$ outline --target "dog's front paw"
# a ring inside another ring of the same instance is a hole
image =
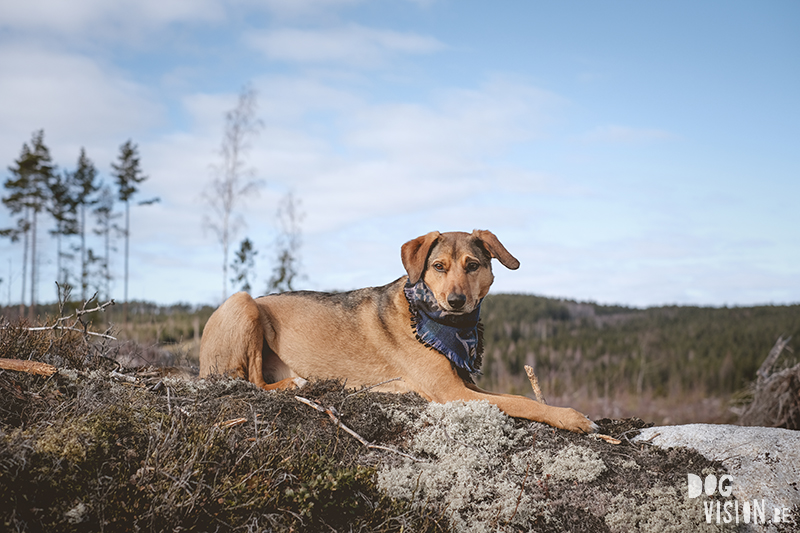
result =
[[[583,434],[594,433],[598,431],[598,426],[587,417],[573,408],[560,408],[554,426],[574,432]]]

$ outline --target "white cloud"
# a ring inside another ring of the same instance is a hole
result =
[[[319,18],[330,17],[335,13],[349,7],[367,3],[368,0],[240,0],[240,3],[253,6],[264,6],[275,16],[282,19],[299,18]],[[409,3],[414,4],[421,8],[428,8],[438,0],[408,0]]]
[[[4,72],[0,80],[0,122],[3,126],[0,136],[0,159],[9,161],[17,156],[22,143],[29,139],[32,131],[44,128],[47,141],[57,157],[67,157],[70,164],[77,160],[79,148],[86,145],[91,157],[104,157],[102,153],[114,152],[125,139],[160,124],[163,111],[148,88],[129,79],[125,75],[82,55],[3,45],[0,49],[0,71]]]
[[[582,139],[589,142],[610,143],[621,143],[625,144],[634,143],[644,143],[677,139],[676,135],[665,130],[659,129],[638,128],[616,125],[607,125],[597,127],[582,136]]]
[[[57,0],[27,0],[23,2],[0,2],[0,27],[15,31],[44,31],[58,35],[93,38],[99,35],[117,37],[121,34],[137,33],[143,29],[159,28],[174,22],[219,20],[224,18],[224,3],[218,0],[118,0],[111,2],[103,0],[75,0],[68,2]]]
[[[290,62],[320,64],[342,64],[363,67],[371,67],[383,65],[390,59],[399,54],[426,54],[442,50],[445,46],[437,39],[412,33],[370,28],[354,24],[344,26],[320,29],[279,28],[274,30],[252,31],[245,36],[245,42],[253,48],[263,53],[270,59]]]
[[[516,143],[526,142],[545,133],[554,112],[563,102],[560,97],[526,84],[496,78],[475,89],[452,89],[439,92],[433,104],[397,103],[371,106],[360,110],[353,117],[353,127],[347,138],[354,146],[386,154],[406,164],[415,164],[428,168],[434,173],[445,171],[452,172],[468,172],[476,164]]]
[[[344,7],[359,4],[365,0],[262,0],[264,5],[275,15],[283,17],[291,17],[317,15]]]
[[[487,228],[502,231],[501,224],[519,226],[526,214],[517,206],[484,204],[487,193],[517,197],[539,191],[553,181],[534,172],[507,166],[500,170],[486,160],[508,146],[542,131],[548,115],[541,109],[559,98],[521,83],[494,80],[469,90],[440,91],[429,104],[418,104],[410,114],[405,104],[374,104],[348,91],[306,78],[276,77],[259,79],[257,85],[265,128],[254,140],[248,160],[268,186],[241,208],[249,226],[245,233],[260,246],[264,271],[275,226],[274,215],[278,197],[290,186],[298,193],[307,216],[303,227],[307,246],[302,253],[315,289],[339,289],[384,283],[403,272],[397,255],[400,243],[435,228],[441,230]],[[163,204],[137,210],[135,221],[140,261],[170,263],[164,275],[177,276],[166,290],[177,295],[191,284],[202,288],[213,287],[212,296],[216,296],[219,251],[211,235],[203,237],[200,221],[204,206],[198,195],[210,178],[209,164],[215,162],[222,133],[222,114],[235,104],[235,95],[193,94],[183,99],[192,124],[191,131],[172,134],[142,145],[142,161],[152,179],[145,183],[146,195],[161,195]],[[319,111],[336,124],[336,128],[317,128],[305,115]],[[370,257],[369,268],[364,267],[364,257]]]

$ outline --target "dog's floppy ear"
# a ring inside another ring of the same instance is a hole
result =
[[[440,235],[439,231],[434,231],[407,242],[401,246],[401,257],[404,267],[408,274],[409,280],[412,284],[416,283],[421,277],[424,271],[425,265],[430,249]]]
[[[512,270],[516,270],[520,265],[519,261],[510,254],[493,233],[487,230],[473,230],[472,235],[482,241],[486,249],[490,254],[492,258],[498,259],[502,265]]]

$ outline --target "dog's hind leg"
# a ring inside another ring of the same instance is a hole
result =
[[[237,297],[240,307],[240,323],[242,344],[241,349],[243,349],[246,368],[244,377],[257,386],[265,390],[291,389],[301,387],[307,383],[305,379],[298,377],[282,362],[267,344],[267,332],[265,328],[271,328],[270,324],[261,313],[255,301],[247,293],[239,293],[230,298]],[[282,374],[291,376],[281,379],[282,375],[276,377],[275,367],[277,366],[283,370]],[[265,379],[265,370],[268,374],[267,378],[278,379],[276,383],[268,383]],[[270,339],[275,335],[269,335]]]
[[[306,381],[293,373],[283,364],[266,344],[264,328],[266,317],[262,316],[258,306],[251,296],[243,292],[233,295],[212,314],[203,333],[200,357],[200,376],[205,377],[212,374],[226,375],[246,379],[264,390],[287,389],[302,387]],[[277,383],[268,383],[265,379],[265,370],[269,378],[276,379]]]

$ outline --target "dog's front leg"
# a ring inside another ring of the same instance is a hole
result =
[[[541,422],[559,428],[579,433],[592,433],[598,430],[596,424],[575,409],[569,408],[549,406],[526,397],[513,395],[489,393],[478,388],[461,385],[459,390],[450,389],[435,395],[432,401],[439,403],[444,403],[452,401],[484,400],[496,405],[509,416]]]

